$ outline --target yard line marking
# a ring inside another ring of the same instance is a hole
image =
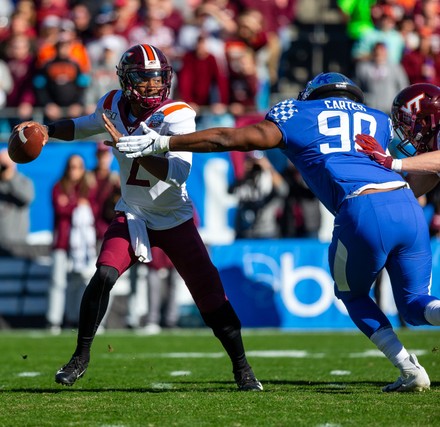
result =
[[[259,350],[257,351],[247,351],[247,356],[266,358],[275,358],[279,357],[294,358],[323,358],[325,355],[325,353],[311,353],[307,351],[301,350]]]
[[[332,370],[330,373],[330,375],[340,376],[351,375],[351,371],[345,370]]]
[[[169,390],[173,388],[173,385],[169,383],[152,383],[151,386],[153,389],[164,390]]]
[[[36,377],[41,375],[41,373],[39,372],[20,372],[22,373],[18,373],[17,376],[22,377]]]
[[[137,359],[162,358],[188,359],[197,358],[209,358],[214,359],[226,357],[226,354],[222,352],[180,352],[158,353],[139,353],[135,354],[119,353],[108,353],[102,354],[99,356],[104,358]],[[292,358],[301,359],[305,358],[314,359],[320,359],[326,357],[327,353],[323,352],[315,353],[303,350],[250,350],[246,352],[247,356],[257,358]],[[385,357],[381,351],[372,349],[361,352],[351,353],[340,353],[343,356],[354,358]],[[428,354],[428,350],[419,349],[414,350],[410,350],[410,353],[414,353],[418,356],[422,356]]]
[[[169,375],[174,376],[187,376],[191,375],[191,371],[173,371],[169,373],[171,374]]]

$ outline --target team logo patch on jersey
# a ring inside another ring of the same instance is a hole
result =
[[[107,117],[112,120],[116,119],[117,115],[117,113],[111,110],[107,109],[105,109],[104,112],[106,116]]]
[[[155,112],[146,122],[147,126],[151,128],[156,128],[160,126],[163,123],[165,116],[163,112]]]
[[[275,105],[271,110],[268,115],[272,119],[277,122],[284,122],[291,118],[294,114],[298,112],[298,110],[295,105],[293,99],[289,99],[291,100],[286,100]]]

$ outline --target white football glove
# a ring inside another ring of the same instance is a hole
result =
[[[125,153],[127,158],[134,158],[143,157],[164,152],[169,151],[169,142],[170,136],[162,136],[152,129],[147,126],[144,121],[140,123],[144,133],[145,134],[141,135],[126,136],[120,137],[116,147],[121,153]]]

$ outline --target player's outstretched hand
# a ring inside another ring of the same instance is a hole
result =
[[[116,148],[116,144],[121,136],[123,136],[116,128],[113,124],[108,118],[105,114],[102,114],[102,118],[104,122],[104,125],[107,131],[111,137],[112,141],[105,140],[104,142],[106,146],[111,146]]]
[[[369,156],[373,160],[385,167],[389,169],[393,169],[393,160],[394,160],[391,156],[387,155],[385,151],[375,138],[369,135],[361,134],[357,134],[355,140],[357,144],[362,148],[356,150]]]
[[[42,144],[43,146],[47,143],[49,138],[48,133],[47,126],[41,124],[35,121],[25,121],[18,124],[13,128],[12,133],[17,133],[21,130],[26,127],[35,127],[39,129],[39,130],[43,136]]]
[[[143,122],[140,123],[144,134],[140,135],[125,136],[121,137],[116,145],[116,147],[120,152],[125,153],[126,157],[131,158],[137,158],[165,152],[169,150],[169,136],[162,136],[152,129],[151,129]]]

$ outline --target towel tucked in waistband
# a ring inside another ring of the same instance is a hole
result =
[[[137,256],[139,261],[143,263],[149,263],[152,259],[151,248],[145,222],[141,219],[136,217],[132,212],[126,212],[127,222],[132,246],[136,256]]]

